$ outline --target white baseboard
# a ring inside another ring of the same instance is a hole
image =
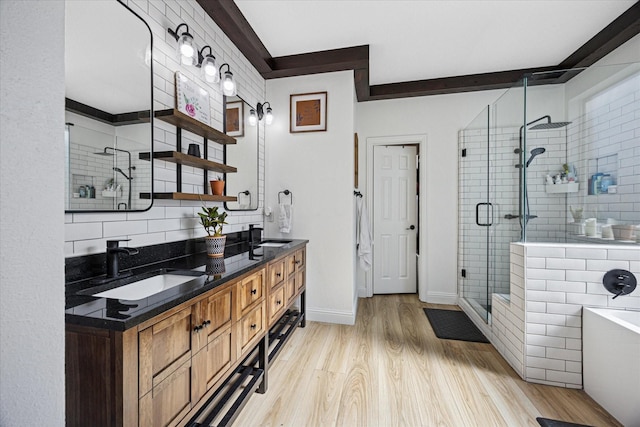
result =
[[[355,311],[347,312],[348,311],[329,310],[318,308],[314,308],[306,307],[306,320],[319,322],[339,324],[350,325],[354,325],[356,315]]]
[[[435,304],[445,304],[456,305],[458,302],[458,297],[457,293],[432,292],[427,292],[426,297],[423,301],[424,302]]]
[[[366,287],[358,287],[357,292],[358,299],[359,298],[366,298],[370,296],[367,294],[367,290]]]

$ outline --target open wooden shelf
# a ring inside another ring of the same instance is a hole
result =
[[[154,113],[156,118],[186,130],[215,142],[222,144],[236,144],[236,139],[225,134],[175,109],[158,110]]]
[[[235,167],[215,162],[186,154],[181,152],[172,151],[153,152],[153,158],[187,166],[194,167],[215,172],[226,173],[233,173],[237,172],[237,168]],[[140,159],[145,160],[150,160],[150,155],[147,151],[139,154]]]
[[[222,196],[206,194],[185,193],[177,192],[171,192],[167,193],[153,193],[153,199],[176,200],[204,201],[223,202],[233,202],[237,201],[237,197],[233,196]],[[150,193],[140,193],[140,197],[143,199],[150,199]]]

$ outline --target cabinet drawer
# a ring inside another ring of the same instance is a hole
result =
[[[175,426],[186,416],[195,402],[192,395],[192,368],[191,359],[181,365],[170,375],[154,386],[150,392],[140,398],[139,403],[139,426]]]
[[[264,290],[263,282],[264,274],[264,270],[260,270],[260,271],[247,277],[241,281],[238,285],[239,304],[238,311],[242,317],[252,305],[255,302],[263,298]]]
[[[187,360],[190,360],[194,334],[192,307],[188,307],[158,322],[139,332],[139,396],[144,395],[167,377]]]
[[[252,348],[253,339],[263,334],[265,330],[265,303],[259,305],[239,321],[239,342],[240,356]]]
[[[287,275],[292,275],[299,270],[305,267],[305,250],[301,249],[290,255],[286,256],[286,261]]]
[[[286,270],[286,258],[284,259],[273,262],[269,265],[269,285],[270,289],[272,289],[284,282],[285,278]]]
[[[269,305],[269,326],[273,325],[273,324],[280,316],[283,313],[286,306],[285,291],[287,285],[279,287],[275,290],[272,290],[269,296],[268,307]]]

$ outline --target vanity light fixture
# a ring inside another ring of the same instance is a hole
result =
[[[196,65],[197,61],[197,48],[194,42],[193,37],[189,32],[189,28],[186,23],[182,23],[177,27],[175,31],[169,28],[168,31],[176,40],[178,42],[177,47],[177,56],[181,64],[188,65]],[[184,26],[187,30],[181,33],[180,32],[180,28]]]
[[[237,93],[237,86],[230,69],[229,63],[225,63],[220,66],[220,71],[221,87],[222,91],[225,96],[235,96]],[[222,76],[222,68],[227,65],[227,70]]]
[[[198,62],[197,66],[201,68],[202,78],[206,81],[210,83],[217,83],[220,79],[219,71],[216,63],[216,59],[212,52],[212,48],[208,45],[205,45],[202,49],[198,51]],[[208,48],[210,53],[203,55],[204,50]]]
[[[250,126],[255,126],[259,120],[265,119],[265,124],[270,125],[273,121],[273,114],[269,101],[264,103],[258,103],[255,109],[250,109],[249,122]]]

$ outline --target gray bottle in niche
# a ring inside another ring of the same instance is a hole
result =
[[[95,198],[95,188],[92,184],[90,187],[89,185],[88,197],[91,198]]]

